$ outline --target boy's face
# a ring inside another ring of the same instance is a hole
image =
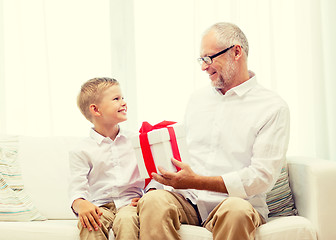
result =
[[[119,123],[127,120],[127,106],[126,102],[125,102],[119,85],[113,85],[104,91],[100,102],[97,106],[99,110],[100,115],[100,119],[104,122],[102,123],[111,124],[117,124]]]

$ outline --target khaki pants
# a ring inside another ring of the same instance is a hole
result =
[[[78,227],[80,231],[80,240],[107,240],[109,237],[109,232],[112,227],[116,240],[132,240],[138,239],[139,233],[139,225],[138,221],[137,208],[132,206],[126,206],[122,207],[117,211],[114,202],[103,205],[100,208],[103,213],[100,219],[103,226],[99,228],[98,231],[88,231],[88,229],[83,227],[79,220]]]
[[[140,231],[140,240],[151,240],[155,239],[166,240],[174,240],[181,239],[177,231],[180,227],[180,223],[195,225],[200,225],[197,212],[192,205],[182,196],[178,194],[163,190],[155,190],[144,195],[140,200],[138,204]],[[213,240],[245,240],[254,239],[255,229],[264,223],[263,219],[257,211],[252,206],[249,202],[240,198],[230,197],[221,202],[210,214],[203,226],[213,233]]]

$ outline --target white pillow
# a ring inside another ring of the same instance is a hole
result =
[[[70,172],[69,167],[68,152],[76,144],[79,139],[78,137],[39,137],[21,136],[20,139],[19,150],[20,148],[19,157],[22,169],[22,174],[26,190],[35,205],[43,215],[44,215],[49,219],[77,219],[71,209],[68,193],[69,178]]]

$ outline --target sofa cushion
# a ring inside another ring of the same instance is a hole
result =
[[[317,240],[316,232],[311,222],[305,218],[300,216],[288,216],[286,217],[278,217],[270,218],[267,223],[257,228],[255,236],[255,240],[274,240],[293,239]],[[183,240],[212,240],[212,233],[207,230],[207,229],[190,225],[182,224],[179,232]]]
[[[42,216],[32,202],[30,197],[26,192],[24,188],[21,172],[18,160],[18,136],[0,136],[0,221],[21,221],[42,220],[46,220],[45,216]]]
[[[33,202],[40,212],[49,219],[76,219],[76,218],[71,209],[68,194],[69,176],[70,172],[69,168],[68,153],[71,148],[76,144],[79,139],[78,137],[36,137],[20,136],[19,157],[21,164],[25,189],[31,197]]]
[[[291,189],[289,185],[287,166],[287,164],[285,164],[282,169],[279,177],[271,191],[267,193],[267,199],[266,197],[268,207],[269,209],[269,217],[284,216],[293,216],[298,214],[297,210],[295,207],[294,201]]]
[[[273,240],[294,239],[317,240],[316,231],[313,226],[311,222],[307,219],[301,216],[288,216],[286,217],[278,217],[270,218],[268,222],[257,229],[255,237],[255,240]]]
[[[37,240],[41,239],[56,240],[60,239],[65,240],[75,240],[79,239],[79,235],[76,220],[50,220],[44,221],[24,222],[19,224],[12,222],[2,222],[0,225],[1,239],[30,240]],[[317,240],[316,233],[310,221],[303,217],[299,216],[291,216],[289,217],[285,217],[271,218],[269,222],[263,225],[257,229],[255,239],[258,240],[273,240],[294,239]],[[183,240],[212,240],[212,233],[205,228],[182,224],[179,232]],[[111,240],[115,239],[111,232],[109,239]]]
[[[48,220],[46,221],[41,221],[23,222],[19,223],[15,222],[1,222],[0,225],[1,239],[6,240],[60,240],[79,240],[79,231],[77,227],[77,220]]]

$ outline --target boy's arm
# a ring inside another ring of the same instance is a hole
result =
[[[77,213],[80,221],[83,227],[89,229],[87,230],[91,231],[94,229],[96,232],[100,226],[101,228],[101,224],[100,217],[102,215],[102,211],[97,206],[93,204],[90,201],[80,198],[74,201],[72,205],[73,210]]]
[[[90,193],[89,195],[88,173],[89,173],[91,169],[88,158],[80,151],[78,150],[75,151],[70,151],[69,154],[69,158],[70,176],[68,189],[69,193],[69,205],[73,207],[73,205],[74,201],[81,198],[82,199],[89,199]],[[77,212],[75,212],[73,208],[72,209],[77,216]]]
[[[78,217],[81,223],[84,228],[88,228],[89,231],[96,230],[101,226],[100,217],[102,214],[101,210],[95,205],[86,199],[89,197],[88,174],[91,169],[90,161],[86,155],[79,150],[73,150],[69,152],[70,178],[69,191],[71,207],[73,211]]]

